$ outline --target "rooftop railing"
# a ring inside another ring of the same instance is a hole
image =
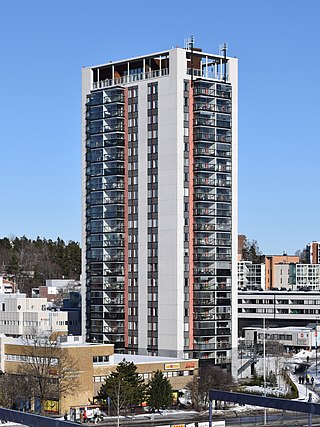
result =
[[[168,67],[163,69],[129,75],[118,78],[110,79],[103,80],[98,82],[94,82],[92,86],[93,90],[97,89],[101,89],[113,86],[121,85],[137,81],[155,78],[157,77],[161,77],[169,75],[169,71]]]

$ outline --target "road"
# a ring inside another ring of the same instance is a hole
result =
[[[122,427],[126,427],[130,426],[135,427],[157,427],[173,425],[179,425],[208,421],[208,415],[202,416],[192,416],[185,413],[181,414],[178,413],[160,417],[158,416],[153,420],[151,419],[151,415],[141,416],[134,419],[130,418],[121,419],[120,424]],[[213,414],[213,421],[226,420],[226,426],[243,427],[263,426],[263,411],[258,411],[254,414],[246,413],[242,413],[238,414],[232,411],[228,411],[223,415],[217,415]],[[267,415],[267,426],[297,427],[308,426],[308,415],[299,413],[289,412],[282,413],[282,412],[275,413],[270,411]],[[117,425],[116,419],[109,420],[111,421],[97,424],[100,426],[113,427]],[[313,417],[312,427],[320,426],[320,417]]]

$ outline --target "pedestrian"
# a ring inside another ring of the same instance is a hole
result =
[[[307,374],[306,377],[306,381],[308,385],[310,381],[310,374]]]
[[[313,387],[314,381],[314,377],[312,375],[311,379],[311,383]]]
[[[86,410],[84,410],[83,415],[83,422],[86,423],[87,421],[87,415]]]
[[[64,415],[64,420],[68,420],[67,411]]]
[[[299,384],[301,384],[301,376],[298,377]]]

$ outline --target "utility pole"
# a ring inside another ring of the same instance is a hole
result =
[[[263,371],[264,389],[264,397],[266,397],[266,319],[264,315],[263,320]],[[265,407],[264,409],[264,425],[268,424],[267,423],[267,411]]]

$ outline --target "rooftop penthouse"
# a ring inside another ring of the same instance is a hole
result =
[[[214,80],[229,81],[228,66],[229,59],[224,55],[219,55],[204,53],[200,48],[188,49],[176,48],[171,50],[133,58],[120,61],[110,62],[102,65],[91,67],[92,73],[92,90],[105,88],[130,83],[136,81],[168,76],[170,74],[171,56],[177,50],[183,51],[184,50],[186,54],[187,64],[186,74],[197,78],[201,77]],[[226,51],[226,46],[220,50]]]

